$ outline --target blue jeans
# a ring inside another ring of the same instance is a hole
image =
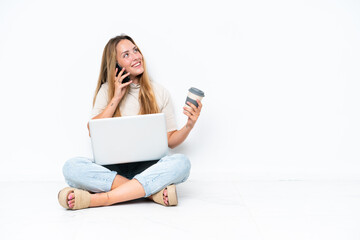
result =
[[[68,185],[72,187],[86,190],[94,193],[111,191],[111,187],[116,175],[118,174],[129,179],[134,179],[138,180],[145,190],[145,198],[157,192],[171,184],[177,184],[186,181],[189,176],[191,165],[189,160],[184,154],[174,154],[163,157],[160,160],[110,165],[99,165],[95,163],[90,159],[81,157],[77,157],[67,160],[63,167],[63,174]]]

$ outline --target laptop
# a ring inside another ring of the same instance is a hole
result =
[[[143,161],[158,160],[167,155],[168,150],[167,134],[165,116],[163,112],[158,114],[152,114],[98,119],[90,120],[89,124],[93,153],[95,163],[102,165],[136,162]]]

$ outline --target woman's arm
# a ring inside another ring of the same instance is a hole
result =
[[[180,130],[176,130],[171,132],[168,132],[168,147],[172,149],[176,147],[182,143],[187,137],[189,134],[191,130],[192,129],[187,128],[186,125]]]
[[[190,105],[190,109],[189,107],[185,107],[182,109],[184,109],[183,113],[187,116],[188,116],[188,120],[186,124],[182,129],[169,132],[168,131],[167,137],[168,135],[168,144],[169,148],[174,148],[181,144],[187,137],[197,121],[201,111],[202,105],[200,101],[196,100],[198,104],[198,107],[189,102],[186,103]]]
[[[124,95],[128,86],[132,83],[132,81],[122,84],[123,79],[129,75],[131,73],[127,73],[123,75],[125,67],[120,72],[117,78],[116,76],[114,82],[115,87],[115,91],[113,97],[105,109],[99,114],[92,118],[93,119],[109,118],[113,117],[117,107]],[[89,131],[89,135],[90,135],[89,124],[88,122],[87,126]],[[117,68],[115,74],[116,74],[118,70]]]
[[[101,113],[91,119],[109,118],[113,117],[114,114],[119,103],[121,99],[121,98],[116,97],[114,96],[107,106]]]
[[[93,119],[109,118],[113,117],[114,114],[119,103],[121,99],[117,98],[114,97],[109,103],[105,109],[99,114],[92,118]],[[90,137],[89,121],[87,124],[87,127],[89,131],[89,135]]]

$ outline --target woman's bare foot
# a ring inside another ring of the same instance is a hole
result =
[[[167,205],[168,207],[169,203],[168,198],[167,188],[165,188],[163,192],[163,200],[166,206]],[[153,200],[153,196],[149,196],[148,198],[152,200]]]
[[[86,207],[91,207],[108,206],[117,203],[124,202],[135,199],[141,198],[145,196],[145,192],[140,182],[139,183],[136,179],[132,179],[122,184],[116,188],[108,192],[94,193],[89,192],[84,190],[79,191],[80,195],[79,201],[79,208],[85,208],[81,206],[85,203]],[[65,203],[61,203],[59,199],[59,201],[65,208],[74,209],[76,204],[75,192],[70,190],[65,199]],[[59,194],[62,192],[60,190]],[[90,199],[88,198],[90,194]],[[81,199],[84,197],[86,199]],[[66,204],[67,206],[63,205]]]
[[[91,194],[90,207],[105,206],[110,205],[108,201],[108,194],[106,193],[98,193],[94,194]],[[69,193],[67,197],[67,203],[69,208],[72,209],[75,205],[75,201],[76,201],[74,192],[73,191]]]
[[[75,205],[75,195],[73,191],[69,193],[67,197],[67,201],[68,207],[72,209]]]
[[[169,205],[168,198],[167,188],[165,188],[163,192],[163,196],[164,202],[167,206]]]

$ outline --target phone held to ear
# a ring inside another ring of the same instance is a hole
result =
[[[118,69],[117,74],[116,72],[116,77],[117,77],[122,69],[122,68],[117,62],[116,64],[116,69]],[[123,79],[122,83],[125,83],[130,81],[130,79],[128,75],[127,77]],[[123,74],[126,74],[127,73],[125,70]]]

